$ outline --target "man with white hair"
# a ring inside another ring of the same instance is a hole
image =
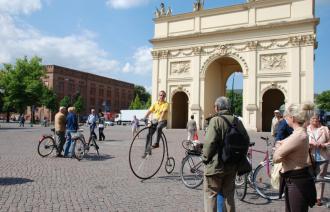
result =
[[[61,154],[62,152],[65,141],[66,120],[65,111],[66,113],[66,108],[62,106],[59,108],[59,112],[55,115],[55,132],[57,136],[59,141],[59,145],[57,151],[57,157],[62,157],[63,155]]]
[[[228,98],[222,96],[216,99],[214,107],[216,114],[211,119],[206,134],[202,157],[205,165],[204,174],[204,208],[205,212],[217,212],[217,198],[218,194],[222,195],[224,200],[224,211],[235,211],[235,203],[234,199],[235,185],[234,183],[236,174],[238,168],[238,164],[229,162],[224,163],[221,156],[220,153],[225,144],[225,137],[226,133],[229,128],[229,123],[233,126],[234,124],[245,140],[249,139],[248,135],[241,121],[230,113],[230,103]]]
[[[275,110],[274,112],[274,116],[272,120],[271,127],[271,134],[275,139],[277,132],[277,128],[278,124],[281,119],[282,116],[279,110]]]

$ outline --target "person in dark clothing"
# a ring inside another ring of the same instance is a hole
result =
[[[66,119],[66,126],[67,140],[65,144],[64,151],[64,156],[73,157],[74,155],[74,150],[75,144],[72,140],[71,137],[71,133],[77,132],[78,128],[78,121],[77,116],[75,113],[75,107],[69,107],[68,109],[68,113]]]
[[[287,123],[288,122],[284,119],[282,119],[278,124],[276,131],[277,131],[276,133],[275,142],[282,140],[288,137],[288,136],[292,134],[293,130]]]
[[[105,125],[104,127],[105,120],[104,115],[101,111],[99,114],[99,120],[98,118],[99,124],[98,122],[99,134],[99,141],[105,140],[105,136],[103,132],[104,130]]]

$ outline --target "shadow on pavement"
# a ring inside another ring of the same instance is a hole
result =
[[[112,159],[116,157],[110,155],[104,154],[100,154],[99,156],[95,153],[90,153],[86,155],[85,155],[83,159],[83,160],[94,161],[102,161]]]
[[[0,185],[14,185],[27,183],[32,182],[34,181],[26,178],[20,178],[10,177],[6,177],[4,178],[0,178]]]

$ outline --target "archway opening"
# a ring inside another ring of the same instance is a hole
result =
[[[185,129],[188,119],[188,97],[186,93],[184,92],[176,92],[172,98],[172,128],[177,129]]]
[[[285,102],[285,97],[281,90],[275,89],[270,89],[264,93],[262,100],[262,131],[266,132],[270,132],[272,119],[274,115],[274,110],[278,110]]]
[[[235,82],[238,78],[237,77],[237,72],[241,74],[238,75],[240,79],[241,77],[240,83],[243,84],[242,75],[242,68],[238,62],[234,59],[230,57],[224,56],[226,57],[221,57],[216,60],[209,65],[206,71],[205,76],[205,82],[204,105],[204,117],[206,118],[213,114],[214,114],[214,103],[217,97],[224,96],[231,97],[226,94],[228,93],[230,94],[232,88],[233,78],[234,76],[234,88],[233,92],[237,93],[236,89]],[[240,94],[242,91],[243,85],[239,87],[241,87]],[[235,98],[237,96],[234,94]]]

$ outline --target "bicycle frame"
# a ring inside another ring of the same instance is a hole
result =
[[[263,159],[259,164],[264,163],[266,163],[267,170],[267,174],[270,178],[271,176],[270,164],[269,151],[269,143],[268,138],[263,138],[262,136],[262,139],[266,141],[266,151],[258,150],[259,149],[254,149],[251,147],[249,148],[248,153],[248,157],[250,161],[251,165],[253,165],[252,161],[253,157],[252,156],[252,152],[254,152],[258,153],[263,154],[265,155]]]

